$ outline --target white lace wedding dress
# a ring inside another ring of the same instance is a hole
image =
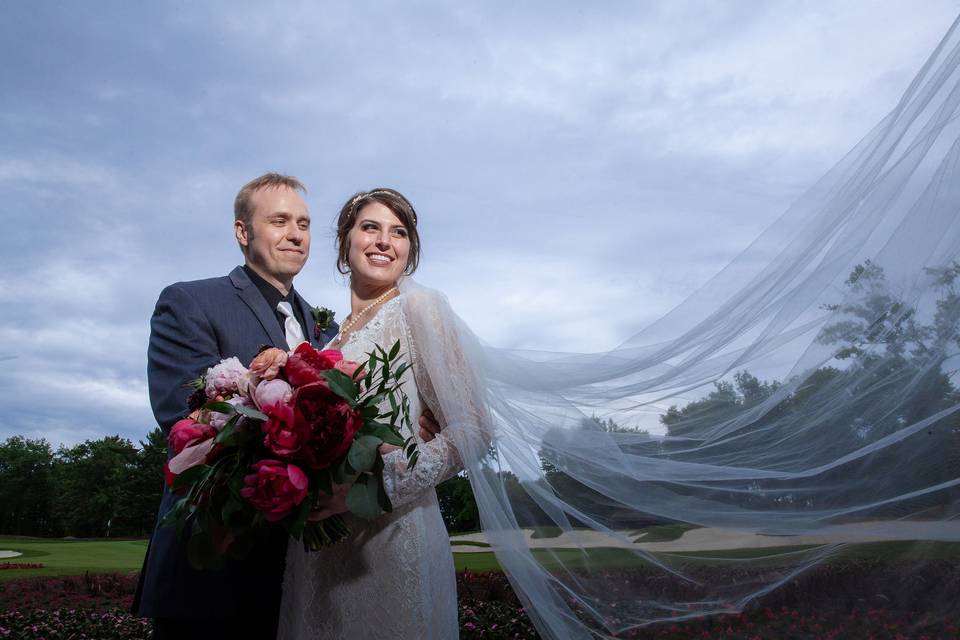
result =
[[[345,358],[363,362],[376,344],[389,349],[398,339],[413,368],[406,373],[404,389],[410,401],[411,420],[415,426],[425,402],[446,428],[432,442],[419,444],[420,457],[413,470],[407,470],[401,450],[385,455],[384,482],[395,510],[371,522],[345,514],[352,533],[348,540],[317,552],[304,552],[301,543],[291,540],[288,548],[278,637],[283,640],[407,638],[445,640],[458,637],[456,582],[452,554],[434,487],[463,468],[454,436],[465,422],[456,416],[444,416],[430,377],[441,367],[427,365],[418,350],[418,333],[432,343],[439,336],[449,335],[448,347],[437,362],[462,363],[455,330],[447,326],[445,302],[429,294],[402,295],[385,303],[366,325],[354,333],[341,348]],[[471,431],[480,425],[474,406],[467,411]],[[443,376],[449,380],[451,366],[444,365]],[[473,401],[458,403],[470,407]],[[462,370],[453,374],[462,378]]]

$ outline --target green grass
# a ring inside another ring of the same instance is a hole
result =
[[[897,541],[850,545],[839,549],[828,561],[860,558],[891,562],[915,559],[960,559],[960,543]],[[538,562],[549,569],[562,567],[569,568],[581,568],[586,567],[611,569],[649,566],[649,562],[634,552],[618,548],[596,547],[582,550],[569,548],[536,549],[532,552]],[[817,547],[812,545],[803,546],[795,545],[779,547],[657,554],[657,558],[671,565],[683,564],[690,566],[728,566],[731,560],[753,560],[749,566],[775,566],[792,554],[799,554]],[[454,553],[456,570],[485,571],[502,570],[493,552]]]
[[[147,540],[99,540],[91,541],[33,538],[0,538],[0,550],[20,551],[21,556],[0,560],[0,562],[21,563],[41,563],[45,565],[43,569],[0,569],[0,582],[8,581],[27,577],[77,575],[87,572],[96,573],[122,573],[140,570],[146,552]]]
[[[147,546],[147,540],[109,540],[79,541],[33,538],[0,538],[0,549],[19,551],[24,555],[0,562],[44,563],[44,569],[14,569],[0,570],[0,582],[35,576],[79,575],[86,572],[97,573],[132,572],[140,569]],[[953,559],[960,558],[960,543],[894,541],[852,545],[842,548],[832,557],[836,559],[867,558],[883,561],[906,561],[916,558],[930,559],[935,558]],[[582,550],[566,548],[533,550],[534,556],[546,567],[579,567],[628,568],[647,565],[642,557],[628,550],[599,547]],[[777,555],[801,552],[812,547],[785,546],[772,548],[662,554],[658,556],[666,561],[721,566],[735,559],[754,559],[761,564],[779,562]],[[501,568],[493,552],[453,553],[457,570],[497,571]],[[485,543],[465,542],[472,546],[481,546]]]

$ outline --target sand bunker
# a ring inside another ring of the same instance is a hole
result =
[[[729,529],[715,528],[699,528],[684,532],[680,539],[664,542],[633,542],[638,534],[628,531],[606,534],[590,530],[576,530],[551,538],[532,538],[534,529],[522,530],[529,548],[558,548],[599,547],[633,549],[657,552],[681,552],[762,548],[799,545],[811,545],[847,542],[867,542],[893,540],[955,540],[960,538],[960,522],[924,522],[893,521],[854,523],[834,526],[814,535],[763,535]],[[483,532],[451,537],[451,542],[470,542],[489,543]],[[492,552],[489,547],[466,544],[455,544],[453,550],[458,553]],[[863,529],[869,529],[872,535],[864,536]]]

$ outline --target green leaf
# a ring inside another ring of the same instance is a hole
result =
[[[237,417],[236,417],[230,419],[219,434],[215,438],[215,443],[220,444],[227,447],[236,445],[238,440],[236,430]]]
[[[314,499],[314,495],[311,491],[300,505],[293,520],[289,524],[287,528],[290,535],[296,539],[300,539],[308,518]]]
[[[330,369],[323,372],[323,375],[332,391],[349,402],[351,406],[356,403],[358,392],[356,384],[352,381],[350,377],[338,370],[334,369]]]
[[[354,475],[354,471],[345,457],[333,472],[332,477],[334,482],[338,484],[344,484]]]
[[[237,499],[232,493],[227,499],[222,509],[222,519],[225,524],[229,525],[232,517],[236,514],[244,512],[245,505],[242,501]]]
[[[391,361],[396,358],[400,351],[400,342],[401,341],[397,340],[391,349],[388,357]]]
[[[387,494],[380,477],[375,476],[376,480],[375,484],[378,490],[377,492],[378,504],[382,511],[389,513],[393,510],[391,502]]]
[[[369,435],[360,435],[352,444],[347,456],[347,460],[351,467],[357,471],[366,472],[372,468],[376,459],[377,451],[382,439]]]
[[[203,409],[214,412],[221,413],[227,415],[233,415],[236,411],[237,408],[233,405],[227,402],[221,401],[210,401],[203,406]]]
[[[378,438],[380,441],[397,446],[403,446],[405,440],[389,425],[377,422],[369,422],[361,429],[361,433]]]
[[[378,501],[378,480],[371,475],[360,475],[346,496],[346,505],[351,513],[359,517],[369,520],[379,517],[383,512]]]
[[[266,422],[269,418],[268,416],[260,411],[253,408],[241,405],[235,407],[237,413],[249,418]]]
[[[205,465],[197,465],[186,470],[177,476],[173,481],[172,488],[174,490],[190,486],[203,479],[212,471],[212,467]]]
[[[399,381],[404,373],[409,368],[409,364],[403,363],[396,367],[393,375],[395,380]]]
[[[179,524],[178,520],[186,509],[187,503],[186,498],[180,498],[174,505],[163,517],[160,522],[160,527],[164,527],[171,526],[175,524]]]

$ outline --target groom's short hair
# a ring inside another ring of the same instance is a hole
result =
[[[234,207],[235,219],[243,222],[249,233],[253,212],[251,197],[257,191],[264,188],[285,186],[305,194],[306,190],[305,186],[295,177],[274,172],[270,172],[253,179],[242,187],[235,198]]]

